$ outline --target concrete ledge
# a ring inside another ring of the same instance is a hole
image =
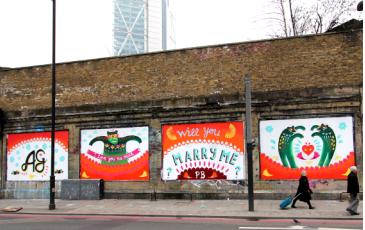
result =
[[[2,198],[9,199],[49,199],[49,195],[50,195],[49,189],[4,189],[2,192]],[[56,193],[56,197],[58,197],[57,195]]]
[[[246,192],[236,193],[198,193],[191,191],[156,191],[156,199],[179,199],[206,200],[225,200],[229,199],[236,200],[244,200],[248,199],[248,195]],[[49,199],[49,189],[4,189],[0,191],[1,199]],[[143,199],[152,200],[154,195],[152,190],[133,191],[130,190],[126,191],[104,191],[104,199]],[[316,193],[312,194],[312,200],[334,200],[343,201],[347,199],[347,194],[343,191],[336,191],[334,192],[330,192]],[[281,200],[288,196],[294,194],[284,193],[272,193],[264,191],[256,191],[254,194],[254,199],[263,200]],[[59,198],[61,191],[56,191],[56,198]],[[363,194],[359,192],[359,199],[363,200]]]
[[[109,192],[105,192],[104,194],[104,198],[107,199],[151,199],[151,196],[152,192],[147,192],[133,193]]]
[[[248,193],[196,193],[188,191],[175,191],[156,191],[156,199],[177,199],[208,200],[225,200],[229,199],[236,200],[243,200],[248,199]],[[105,191],[104,196],[105,199],[151,199],[152,201],[152,196],[154,196],[153,191],[130,192],[121,192],[115,191],[111,192]],[[316,193],[312,194],[312,200],[344,200],[345,195],[340,191],[334,192]],[[288,196],[294,194],[286,193],[280,193],[258,192],[254,192],[254,199],[265,200],[281,200]],[[358,195],[361,200],[363,199],[362,193]]]

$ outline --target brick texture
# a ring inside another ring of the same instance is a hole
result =
[[[88,105],[108,104],[116,102],[125,102],[205,96],[217,93],[225,95],[243,92],[243,76],[247,73],[251,74],[253,92],[265,92],[285,90],[298,90],[309,88],[345,86],[362,84],[362,32],[331,34],[314,36],[223,45],[125,57],[109,58],[60,64],[57,65],[57,107]],[[6,111],[13,110],[19,111],[23,110],[50,107],[50,96],[51,66],[36,66],[0,72],[0,108]]]

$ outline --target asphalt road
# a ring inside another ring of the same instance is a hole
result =
[[[187,229],[192,230],[237,230],[241,229],[250,230],[272,230],[281,229],[285,230],[302,229],[331,230],[362,229],[363,220],[313,220],[307,219],[303,220],[281,219],[267,219],[257,220],[210,218],[184,218],[150,217],[116,216],[79,216],[75,215],[71,216],[53,215],[39,215],[17,214],[0,214],[0,230],[7,230],[70,230],[138,230],[183,230]]]

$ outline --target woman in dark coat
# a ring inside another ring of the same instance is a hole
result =
[[[359,192],[359,184],[357,176],[357,170],[356,166],[351,166],[350,169],[351,173],[348,175],[347,182],[347,192],[350,193],[350,206],[345,210],[347,211],[352,215],[359,215],[359,213],[357,211],[359,203],[359,198],[358,200],[357,195]]]
[[[307,203],[309,207],[309,209],[314,209],[310,202],[311,198],[311,193],[313,193],[309,186],[308,178],[306,176],[306,171],[302,171],[301,176],[299,180],[299,184],[296,195],[297,196],[293,201],[292,205],[291,206],[292,208],[296,208],[295,204],[298,199],[303,202]],[[299,194],[301,195],[298,195]]]

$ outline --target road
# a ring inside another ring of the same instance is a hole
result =
[[[101,230],[156,230],[183,230],[187,229],[192,230],[238,230],[242,229],[249,230],[273,230],[280,229],[284,230],[303,229],[326,230],[339,230],[362,229],[363,220],[315,220],[305,219],[301,220],[283,219],[265,219],[259,220],[235,219],[213,218],[182,218],[160,217],[146,217],[124,216],[102,216],[54,215],[9,214],[0,214],[0,229],[3,230],[65,230]]]

